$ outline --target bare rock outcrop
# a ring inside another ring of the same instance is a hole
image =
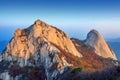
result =
[[[35,23],[35,24],[33,28],[34,38],[38,38],[39,36],[44,38],[50,42],[50,43],[55,44],[55,45],[60,47],[67,52],[68,52],[76,56],[81,57],[83,56],[76,50],[76,49],[74,45],[70,39],[69,38],[67,34],[66,34],[62,31],[54,27],[52,27],[48,25],[43,22],[42,22],[39,20],[38,19]]]
[[[87,35],[87,40],[86,38],[85,43],[89,45],[95,49],[96,54],[105,58],[111,58],[116,60],[117,59],[114,52],[113,52],[107,44],[103,37],[101,36],[99,32],[93,29],[93,30],[90,31]]]
[[[1,78],[4,80],[9,79],[7,80],[14,79],[19,79],[30,80],[29,77],[30,76],[26,77],[21,73],[24,73],[24,67],[26,71],[27,70],[28,70],[27,75],[28,75],[32,74],[29,72],[30,71],[32,71],[31,67],[35,68],[38,67],[37,69],[41,70],[41,66],[42,64],[44,70],[41,71],[44,71],[38,74],[42,74],[41,73],[45,74],[45,77],[40,77],[38,78],[42,80],[44,79],[45,80],[56,80],[59,76],[59,75],[63,73],[67,67],[73,65],[67,61],[65,56],[60,57],[59,53],[63,54],[65,54],[61,52],[61,50],[67,53],[77,57],[82,57],[81,53],[78,52],[73,43],[67,35],[62,31],[41,21],[40,20],[36,20],[34,24],[29,27],[25,29],[17,29],[14,34],[14,36],[11,40],[7,46],[5,50],[0,57],[0,62],[5,61],[6,61],[10,64],[8,66],[9,68],[0,73],[1,76],[0,77]],[[6,74],[9,72],[10,72],[10,74]],[[19,70],[17,73],[16,70]],[[38,80],[37,78],[36,80]]]
[[[101,67],[105,68],[110,67],[114,65],[113,60],[109,61],[111,60],[103,59],[109,57],[115,59],[116,59],[115,55],[110,49],[103,38],[101,36],[96,30],[93,30],[89,33],[85,43],[75,39],[71,40],[70,39],[67,34],[53,26],[49,25],[42,21],[38,20],[35,23],[29,27],[25,29],[17,29],[15,32],[13,37],[8,44],[6,48],[2,53],[0,56],[0,79],[5,80],[65,80],[61,78],[64,78],[67,72],[73,75],[74,72],[78,69],[82,70],[83,68],[84,73],[91,71],[100,70],[99,68]],[[98,61],[95,61],[95,65],[89,62],[94,62],[94,59]],[[105,58],[101,58],[100,56],[104,57]],[[91,56],[95,56],[93,57],[91,59]],[[97,62],[101,63],[99,64],[99,66]],[[95,48],[95,53],[94,51]]]

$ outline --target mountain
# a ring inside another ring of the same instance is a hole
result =
[[[16,66],[16,65],[20,67],[27,66],[35,66],[35,65],[39,66],[43,65],[46,70],[45,69],[44,74],[46,71],[46,75],[49,80],[54,80],[52,79],[57,78],[56,76],[62,73],[63,73],[65,67],[69,66],[73,66],[67,62],[69,61],[66,61],[64,55],[62,58],[61,54],[64,54],[60,52],[62,52],[67,53],[74,56],[78,57],[82,57],[81,53],[79,52],[78,52],[73,43],[64,32],[43,22],[39,20],[37,20],[33,25],[26,29],[17,29],[14,34],[14,36],[11,40],[7,46],[5,51],[1,54],[3,54],[1,60],[3,60],[11,62],[15,62],[14,65],[10,65],[10,67]],[[15,76],[14,74],[13,76]],[[53,68],[54,67],[56,68]]]
[[[95,74],[96,74],[96,71],[100,77],[100,80],[105,80],[107,75],[107,78],[115,75],[117,71],[115,66],[118,66],[119,62],[113,59],[112,55],[111,58],[107,58],[104,56],[99,56],[92,46],[85,43],[88,43],[74,38],[70,39],[65,32],[62,31],[42,21],[38,20],[34,22],[34,24],[29,27],[25,29],[17,29],[15,32],[13,37],[9,42],[5,49],[0,56],[0,79],[5,80],[68,80],[72,79],[73,80],[77,80],[81,79],[82,80],[86,80],[86,78],[90,80],[98,80],[98,78]],[[108,74],[111,73],[113,74]]]
[[[116,58],[115,54],[110,48],[107,44],[105,40],[103,38],[98,31],[94,30],[92,30],[88,33],[87,38],[85,41],[85,43],[89,45],[94,48],[97,54],[97,55],[101,56],[105,58],[112,58],[116,60]]]

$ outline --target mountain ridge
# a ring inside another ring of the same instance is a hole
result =
[[[25,29],[17,29],[15,32],[13,37],[8,44],[5,49],[0,56],[0,67],[1,65],[0,72],[0,79],[7,80],[32,80],[69,80],[67,76],[77,72],[75,71],[78,70],[80,71],[78,73],[87,73],[91,72],[92,73],[94,72],[103,70],[107,68],[113,68],[117,65],[118,65],[116,60],[102,57],[96,54],[93,47],[90,46],[85,44],[85,42],[75,39],[70,39],[65,32],[62,31],[54,27],[49,25],[42,21],[38,20],[36,20],[34,24],[29,27]],[[80,74],[79,74],[79,76],[83,76]],[[90,62],[95,62],[93,63]]]

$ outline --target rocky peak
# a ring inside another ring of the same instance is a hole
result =
[[[46,23],[39,20],[37,20],[34,25],[33,28],[33,33],[31,30],[32,33],[30,34],[33,34],[35,39],[39,39],[37,38],[41,37],[45,40],[49,42],[58,46],[67,52],[71,53],[72,54],[79,57],[83,55],[80,55],[80,54],[76,49],[74,46],[74,45],[70,39],[69,38],[67,34],[66,34],[62,31],[54,27],[47,24]]]
[[[78,39],[73,39],[73,43],[70,39],[67,34],[60,30],[52,26],[47,24],[41,20],[37,20],[34,24],[29,27],[25,29],[17,29],[14,34],[13,38],[11,40],[8,44],[5,50],[0,56],[0,79],[5,80],[59,80],[80,79],[79,73],[80,74],[82,78],[85,72],[88,76],[89,71],[91,75],[91,71],[92,72],[106,68],[106,65],[110,67],[113,65],[113,62],[105,60],[98,56],[99,55],[105,57],[110,57],[114,59],[116,59],[113,52],[110,49],[104,40],[99,33],[95,30],[90,31],[86,40],[86,44],[85,45],[83,41],[76,40]],[[73,76],[71,79],[70,75],[74,75]],[[74,76],[75,76],[79,77],[79,78],[75,78]],[[82,74],[81,72],[83,68],[83,72]],[[94,51],[95,48],[96,54]],[[90,76],[88,79],[91,78]],[[84,57],[81,56],[83,55]]]
[[[87,35],[87,40],[86,38],[85,43],[89,45],[95,49],[97,55],[101,56],[105,58],[111,58],[116,59],[116,57],[114,53],[107,44],[105,40],[104,39],[97,30],[94,29],[90,31]]]
[[[35,25],[38,26],[42,25],[41,24],[41,21],[39,19],[35,21]]]
[[[25,29],[17,29],[14,34],[14,36],[11,40],[7,46],[5,51],[4,51],[0,57],[0,61],[7,61],[10,63],[9,66],[11,68],[16,65],[20,67],[20,68],[29,67],[39,67],[42,65],[44,68],[45,69],[44,74],[47,76],[47,80],[54,80],[61,74],[65,71],[64,69],[69,66],[74,65],[71,63],[69,63],[67,59],[69,57],[66,55],[69,55],[74,56],[78,58],[78,57],[82,57],[81,53],[78,52],[78,51],[71,40],[70,39],[64,32],[54,27],[49,25],[42,21],[38,20],[34,22],[34,24],[29,27]],[[12,73],[11,75],[7,74],[6,75],[13,78]],[[20,76],[18,73],[13,76]],[[9,69],[5,71],[9,71],[7,72],[11,71]],[[4,78],[0,76],[0,78],[4,79]],[[44,79],[45,80],[46,80],[46,78]],[[64,54],[65,52],[66,54]],[[29,78],[28,80],[30,80]]]
[[[17,56],[25,58],[27,58],[32,54],[34,54],[38,43],[40,44],[41,42],[41,45],[43,41],[45,41],[51,44],[58,46],[62,49],[69,53],[79,57],[83,57],[82,56],[77,50],[72,42],[67,35],[68,34],[66,34],[60,30],[45,23],[39,20],[38,20],[36,21],[35,21],[34,25],[31,26],[31,28],[23,29],[25,30],[19,29],[17,29],[14,34],[14,38],[11,41],[7,47],[7,49],[11,55]],[[22,53],[25,52],[25,54]],[[10,52],[11,50],[11,54]],[[25,56],[26,55],[28,56]]]

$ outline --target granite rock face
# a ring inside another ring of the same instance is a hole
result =
[[[111,58],[116,60],[116,58],[115,54],[110,48],[107,44],[103,37],[101,36],[99,32],[95,30],[91,30],[87,35],[87,40],[86,38],[85,43],[89,45],[95,49],[96,54],[105,58]]]
[[[59,75],[63,73],[67,67],[73,65],[69,63],[68,63],[66,59],[67,58],[63,56],[61,57],[57,54],[62,52],[60,51],[62,50],[67,53],[77,57],[82,57],[82,55],[78,52],[73,43],[66,34],[62,31],[41,21],[40,20],[36,20],[34,24],[29,27],[25,29],[17,29],[14,34],[14,36],[11,40],[7,46],[5,50],[0,57],[0,63],[4,62],[5,61],[9,63],[6,67],[8,67],[0,73],[0,78],[4,80],[19,80],[23,79],[25,80],[29,80],[29,77],[25,76],[25,74],[23,74],[23,72],[30,75],[31,75],[30,71],[35,70],[36,70],[36,67],[41,70],[41,65],[43,69],[44,67],[44,71],[38,73],[43,75],[43,73],[45,77],[41,77],[38,79],[47,80],[56,80],[59,76]],[[26,72],[23,71],[27,70]],[[31,66],[32,68],[32,69],[30,68]],[[18,72],[15,71],[18,70]],[[24,69],[25,67],[25,70]],[[34,71],[33,72],[34,74]]]
[[[74,74],[70,72],[73,70],[76,70],[76,67],[83,67],[81,69],[83,68],[83,71],[92,71],[97,70],[95,66],[97,65],[99,71],[99,67],[104,68],[113,66],[114,65],[113,62],[115,60],[109,60],[107,61],[106,59],[101,60],[103,58],[99,57],[101,56],[105,58],[112,58],[116,60],[115,54],[111,51],[109,47],[99,33],[95,30],[93,30],[89,32],[87,37],[86,42],[81,42],[78,40],[70,40],[70,39],[67,34],[53,26],[49,25],[42,21],[38,20],[34,22],[34,24],[29,27],[25,29],[17,29],[15,32],[13,37],[8,44],[5,49],[0,56],[0,79],[5,80],[64,80],[61,78],[64,78],[66,74],[67,73],[71,73],[72,75]],[[95,63],[93,66],[94,60],[97,60]],[[93,52],[93,47],[96,50],[94,51]],[[99,66],[96,63],[97,62],[99,62]],[[94,57],[90,57],[94,55]],[[94,54],[95,52],[95,56]]]

